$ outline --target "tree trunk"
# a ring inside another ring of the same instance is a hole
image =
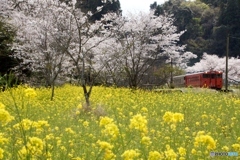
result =
[[[55,83],[53,81],[52,85],[51,89],[52,87],[51,94],[51,101],[53,101],[55,88]]]
[[[87,86],[84,84],[82,84],[83,92],[84,92],[84,96],[87,108],[88,107],[90,107],[90,97],[92,89],[93,86],[91,84],[89,90],[87,90]]]
[[[86,103],[83,107],[84,111],[86,112],[90,112],[92,109],[90,105],[90,97],[92,89],[93,86],[91,85],[89,89],[90,90],[87,90],[87,86],[83,84],[82,85],[82,89],[83,87],[85,101]]]
[[[138,84],[137,82],[138,78],[137,80],[137,76],[134,75],[133,77],[129,77],[129,84],[130,88],[135,89],[137,89]]]

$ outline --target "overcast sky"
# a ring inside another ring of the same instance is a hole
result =
[[[168,0],[120,0],[119,0],[121,5],[121,9],[123,10],[123,15],[127,14],[127,12],[131,12],[136,13],[140,11],[148,12],[150,8],[150,4],[152,4],[156,1],[158,3],[156,4],[161,4],[165,2],[166,1]]]

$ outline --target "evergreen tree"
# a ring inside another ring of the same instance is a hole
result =
[[[86,13],[89,11],[91,11],[93,14],[92,19],[93,21],[101,19],[103,15],[109,12],[113,12],[121,14],[120,4],[119,0],[117,0],[112,3],[103,3],[102,0],[78,0],[77,3],[77,7],[81,8],[82,11]],[[97,7],[100,7],[98,6],[103,6],[102,10],[99,12],[97,12]]]
[[[10,45],[13,41],[15,34],[14,30],[6,23],[2,17],[0,17],[0,73],[1,75],[6,74],[9,70],[10,72],[10,68],[14,67],[16,64],[16,60],[15,60],[9,56],[13,53],[12,52],[10,46]]]
[[[227,2],[227,0],[199,0],[202,2],[211,6],[216,7],[220,6],[222,3],[226,4]]]
[[[221,14],[219,20],[219,24],[233,27],[238,26],[239,26],[240,22],[240,15],[239,2],[238,4],[237,0],[228,0],[227,4],[225,8],[222,7],[221,10],[222,8]]]
[[[213,49],[214,48],[221,53],[223,53],[219,55],[222,56],[226,54],[226,39],[228,34],[230,35],[229,48],[229,52],[230,56],[234,56],[235,57],[239,56],[240,44],[240,39],[239,41],[240,35],[240,27],[239,29],[240,23],[240,4],[238,0],[227,0],[227,2],[225,5],[221,5],[221,13],[218,22],[218,26],[215,27],[215,31],[216,31],[214,35],[215,41],[214,45]]]
[[[240,27],[240,0],[197,0],[193,1],[179,0],[170,0],[161,5],[152,4],[150,7],[155,9],[155,15],[167,13],[173,14],[175,21],[174,25],[176,25],[179,31],[182,30],[187,30],[181,37],[179,43],[183,44],[187,44],[187,49],[192,52],[196,54],[201,58],[203,52],[207,52],[209,54],[216,54],[221,57],[226,55],[226,44],[227,34],[230,34],[229,52],[230,56],[236,57],[240,55],[239,50],[240,52]]]

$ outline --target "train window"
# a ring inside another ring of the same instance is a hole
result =
[[[217,78],[222,78],[222,74],[217,74]]]
[[[216,74],[211,74],[211,78],[215,78],[216,76]]]
[[[209,75],[207,74],[203,74],[203,78],[209,78]]]

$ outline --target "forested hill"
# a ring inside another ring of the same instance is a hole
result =
[[[173,14],[174,18],[176,19],[175,24],[178,28],[179,31],[184,30],[188,30],[181,38],[180,43],[188,45],[188,50],[196,54],[200,57],[205,51],[209,54],[215,54],[221,57],[226,55],[226,47],[227,35],[230,34],[229,43],[229,55],[235,57],[240,56],[240,0],[197,0],[193,1],[179,0],[170,0],[161,5],[157,5],[156,2],[150,5],[150,9],[156,9],[155,14],[158,15],[162,14],[167,13]]]
[[[103,3],[103,0],[77,0],[77,7],[81,8],[82,11],[85,12],[91,11],[93,14],[92,18],[94,19],[92,20],[99,20],[102,16],[108,12],[112,12],[119,13],[121,12],[120,8],[120,4],[119,0],[112,1],[114,2],[112,3]],[[97,9],[98,6],[103,6],[102,10],[101,11],[96,13]]]

